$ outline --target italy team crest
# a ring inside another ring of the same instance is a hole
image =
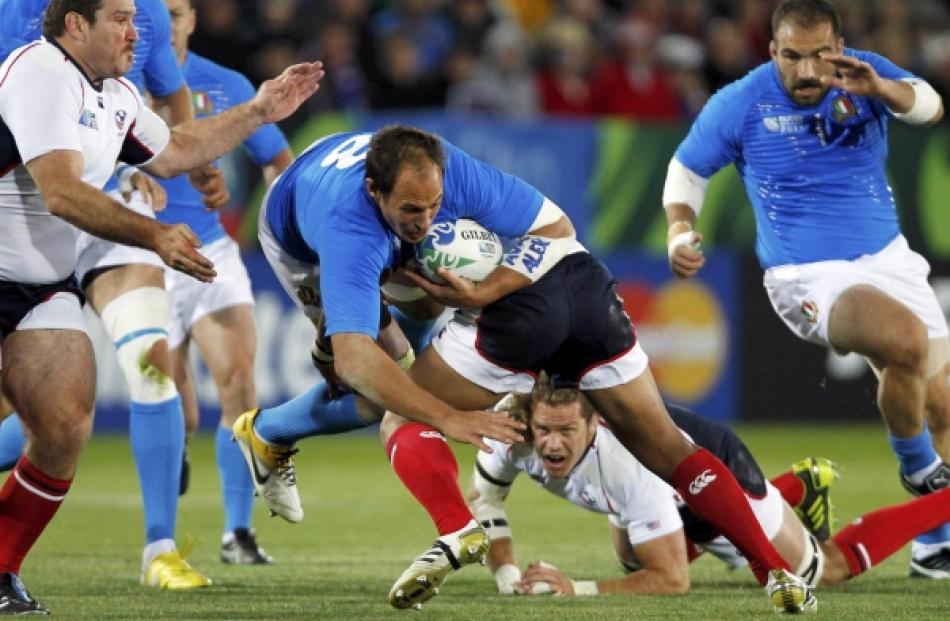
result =
[[[854,104],[850,98],[846,95],[842,95],[833,100],[832,105],[832,111],[835,121],[840,122],[856,115],[857,111]]]
[[[198,91],[193,92],[193,104],[196,115],[208,115],[212,114],[213,108],[213,102],[206,92]]]

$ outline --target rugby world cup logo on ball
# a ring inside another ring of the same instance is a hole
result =
[[[477,283],[485,279],[495,268],[502,258],[503,250],[500,238],[472,220],[462,219],[454,222],[441,222],[432,225],[423,241],[415,247],[415,258],[418,270],[424,277],[436,283],[443,284],[444,280],[436,273],[439,266],[458,276],[463,277]]]

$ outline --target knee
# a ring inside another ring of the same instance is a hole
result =
[[[24,423],[29,427],[30,433],[37,443],[41,444],[45,452],[54,452],[61,455],[77,455],[91,435],[93,423],[92,408],[82,404],[64,404],[51,411],[49,416],[42,416],[38,419],[33,415],[28,422],[25,418]]]
[[[239,355],[230,360],[218,379],[218,387],[221,400],[238,399],[246,394],[255,395],[253,361],[251,356]]]
[[[925,372],[929,342],[926,328],[923,323],[913,316],[909,316],[897,322],[893,329],[896,336],[886,355],[886,364],[902,368],[922,376]]]
[[[166,340],[158,335],[146,335],[121,344],[116,352],[119,364],[127,381],[132,401],[140,403],[161,403],[178,395],[171,372],[171,363]]]

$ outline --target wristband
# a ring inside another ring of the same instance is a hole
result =
[[[133,166],[125,164],[119,164],[115,169],[114,173],[117,180],[118,187],[121,193],[126,194],[133,192],[132,176],[138,172],[137,168]]]
[[[593,596],[599,593],[596,581],[588,580],[586,581],[571,581],[573,586],[575,596]]]
[[[931,121],[940,109],[941,98],[929,83],[922,80],[909,79],[905,80],[913,89],[915,93],[914,105],[905,113],[890,112],[897,118],[909,124],[916,125],[927,123]]]

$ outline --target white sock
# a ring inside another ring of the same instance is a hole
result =
[[[143,566],[147,566],[153,559],[159,555],[176,550],[176,545],[174,539],[161,539],[147,544],[143,550]]]

